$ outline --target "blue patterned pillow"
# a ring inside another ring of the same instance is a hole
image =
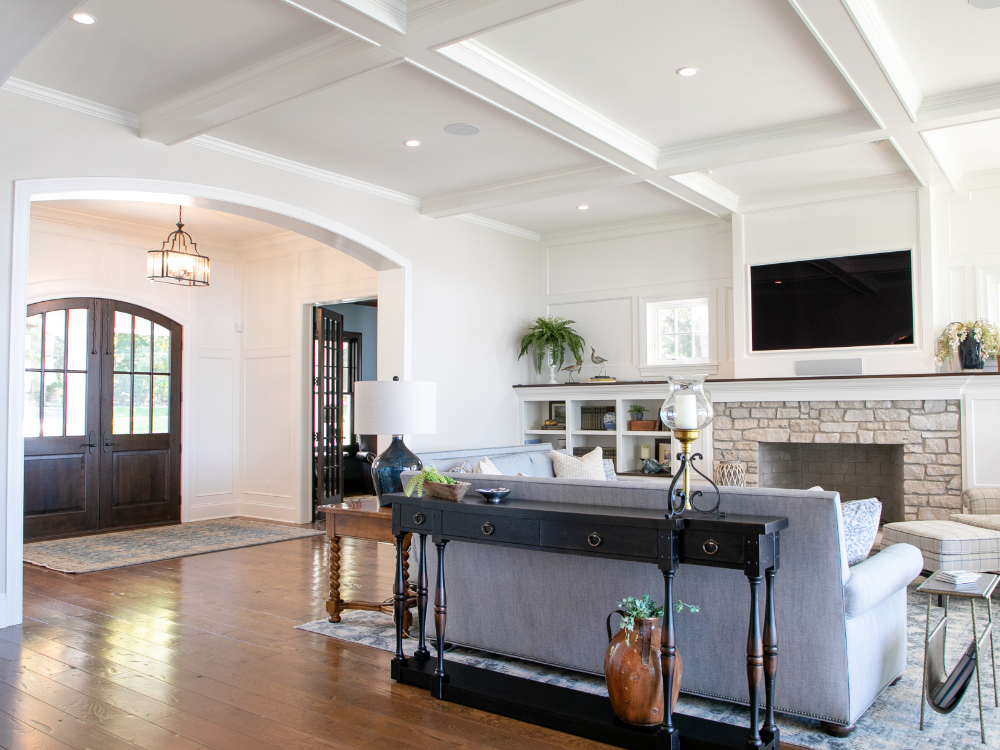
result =
[[[881,502],[876,498],[845,502],[841,504],[841,508],[844,526],[844,534],[847,551],[848,565],[852,566],[865,560],[868,556],[874,543],[878,530],[882,506]]]
[[[610,459],[603,459],[603,463],[606,481],[618,481],[618,477],[614,465],[614,460]]]

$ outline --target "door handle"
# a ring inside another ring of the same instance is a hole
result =
[[[110,431],[105,431],[104,436],[104,453],[110,453],[113,446],[119,446],[120,444],[116,442],[111,442],[112,434]]]
[[[92,431],[89,434],[88,439],[90,442],[83,443],[80,447],[85,447],[89,448],[88,453],[93,454],[93,449],[99,446],[96,440],[96,433]]]

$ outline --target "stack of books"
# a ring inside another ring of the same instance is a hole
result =
[[[617,456],[617,449],[614,447],[606,447],[602,446],[602,457],[605,459],[610,459],[616,462]],[[594,450],[595,446],[577,446],[573,448],[573,456],[580,457]]]
[[[980,574],[974,572],[961,570],[955,571],[940,571],[937,575],[937,580],[943,582],[951,584],[957,587],[974,585],[980,576]]]
[[[606,428],[603,420],[605,413],[615,413],[615,406],[604,406],[586,407],[581,407],[581,417],[580,430],[605,430]]]

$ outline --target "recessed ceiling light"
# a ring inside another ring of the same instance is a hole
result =
[[[96,18],[88,13],[79,12],[72,15],[72,19],[77,22],[81,24],[87,25],[91,25],[96,22]]]
[[[589,206],[587,205],[578,205],[577,208],[582,211],[590,209],[589,208]]]
[[[406,140],[408,141],[404,141],[404,145],[408,146],[409,147],[418,147],[421,145],[421,141],[417,140]]]
[[[690,77],[695,75],[700,71],[696,68],[692,67],[682,67],[675,72],[682,77]]]
[[[478,134],[480,132],[480,128],[474,125],[466,123],[454,123],[448,125],[444,128],[445,132],[453,135],[462,136],[470,136]]]
[[[783,282],[779,280],[777,280],[773,283],[777,284],[781,284]]]
[[[714,170],[708,169],[710,170],[704,170],[703,173],[704,174],[708,175],[713,174]]]

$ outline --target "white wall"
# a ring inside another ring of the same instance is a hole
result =
[[[670,370],[643,366],[642,347],[644,300],[661,296],[707,296],[710,300],[710,332],[713,366],[698,369],[725,377],[732,377],[731,329],[732,279],[732,244],[730,223],[709,217],[628,225],[617,228],[545,237],[546,263],[542,270],[542,282],[548,314],[576,321],[575,329],[587,340],[582,380],[597,375],[598,367],[590,363],[590,346],[607,359],[607,373],[622,381],[666,375]],[[532,373],[532,382],[548,382],[547,369],[541,377]],[[564,382],[568,374],[562,372],[557,379]]]
[[[401,322],[412,352],[411,377],[436,381],[441,395],[437,435],[412,437],[408,442],[416,450],[508,444],[517,440],[517,401],[511,385],[528,380],[527,364],[516,361],[516,339],[526,320],[543,310],[535,280],[539,275],[540,255],[537,243],[458,220],[421,217],[415,207],[188,144],[171,147],[139,139],[134,129],[5,91],[0,93],[0,207],[0,254],[8,259],[0,264],[1,314],[0,325],[0,380],[7,391],[9,302],[14,181],[56,177],[124,177],[182,181],[237,191],[284,203],[343,224],[400,254],[412,263],[412,319]],[[404,362],[400,352],[392,362],[391,342],[379,340],[379,370],[401,370]],[[7,601],[5,624],[16,622],[21,616],[13,601]],[[6,543],[17,543],[15,524],[9,519]],[[16,587],[16,569],[3,569],[7,584]],[[0,484],[5,487],[8,468],[5,459]],[[0,407],[3,423],[7,422],[7,402]],[[5,434],[0,449],[7,456]],[[392,280],[401,289],[405,279]],[[280,367],[266,373],[280,376]]]

